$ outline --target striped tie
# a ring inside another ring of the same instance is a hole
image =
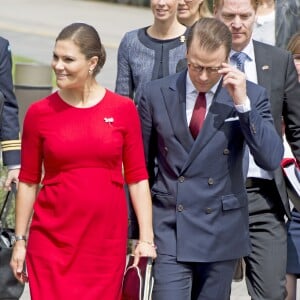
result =
[[[248,57],[248,55],[246,53],[242,52],[237,52],[231,56],[232,60],[236,62],[236,65],[239,70],[243,72],[245,72],[244,68],[244,64]]]

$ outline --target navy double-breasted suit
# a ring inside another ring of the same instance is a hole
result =
[[[237,112],[232,99],[220,82],[200,133],[195,141],[190,133],[186,118],[185,88],[186,70],[177,74],[150,82],[145,88],[138,107],[141,118],[145,152],[150,177],[153,205],[155,241],[159,254],[167,254],[177,257],[177,261],[192,262],[213,262],[234,259],[249,254],[250,244],[248,230],[248,209],[245,182],[242,165],[246,142],[258,165],[268,170],[274,170],[280,163],[283,153],[283,146],[280,138],[274,128],[265,89],[247,81],[247,95],[251,102],[251,111],[244,113]]]

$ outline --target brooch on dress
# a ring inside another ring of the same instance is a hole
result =
[[[114,122],[114,118],[112,117],[104,117],[104,122],[109,123],[110,124]]]
[[[187,38],[183,35],[182,34],[179,38],[181,43],[184,43],[186,39]]]

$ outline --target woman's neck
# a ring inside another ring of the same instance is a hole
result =
[[[180,23],[188,27],[191,27],[196,21],[200,19],[200,14],[196,14],[198,15],[192,16],[189,18],[182,18],[184,19],[178,18],[178,19]]]
[[[258,16],[262,16],[267,15],[275,11],[275,1],[273,0],[262,0],[258,6],[256,14]]]
[[[62,99],[66,102],[73,106],[82,108],[86,107],[90,107],[101,101],[105,93],[105,89],[101,86],[96,83],[88,87],[84,87],[79,89],[63,89],[59,90],[59,94]]]
[[[150,26],[147,30],[148,35],[152,37],[153,38],[163,40],[172,39],[184,34],[186,30],[186,27],[180,23],[179,23],[177,19],[173,19],[175,20],[170,20],[165,22],[157,21],[155,21],[153,25]]]

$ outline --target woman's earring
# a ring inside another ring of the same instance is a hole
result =
[[[89,74],[92,75],[93,74],[93,70],[91,69],[89,69]]]

